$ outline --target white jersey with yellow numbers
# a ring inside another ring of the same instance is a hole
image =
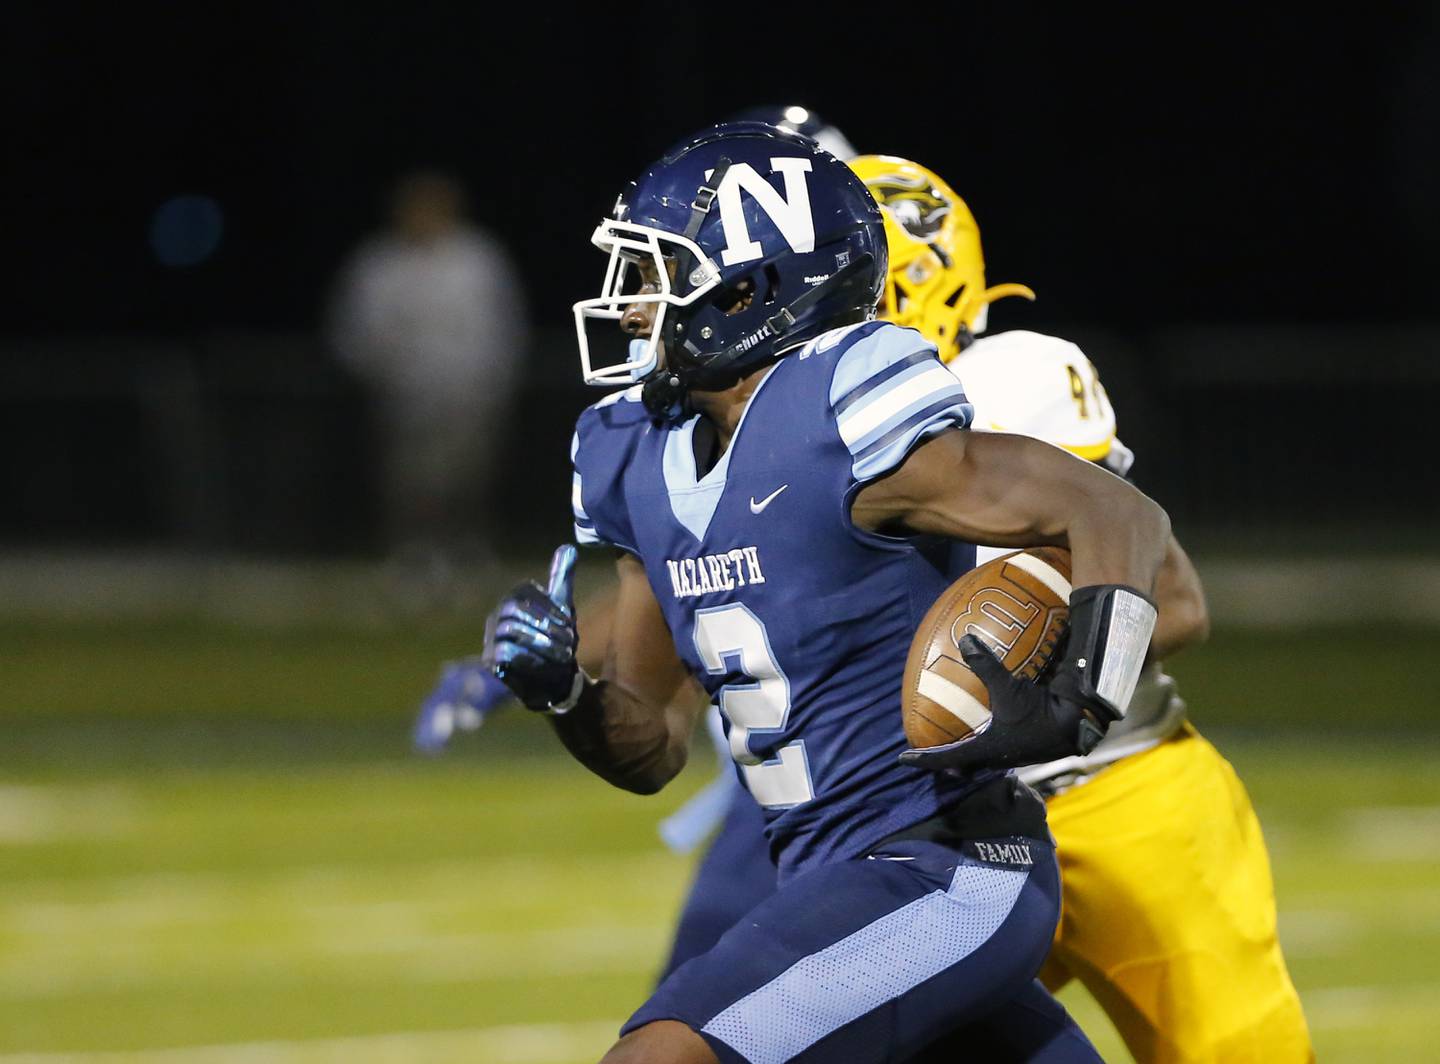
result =
[[[1116,439],[1116,418],[1093,365],[1077,345],[1062,339],[1033,332],[1019,330],[978,337],[948,365],[959,376],[976,413],[972,429],[1023,434],[1054,444],[1088,460],[1103,461],[1110,453]]]
[[[947,365],[958,376],[975,411],[973,429],[1026,435],[1058,446],[1124,476],[1134,456],[1116,437],[1116,416],[1094,366],[1077,345],[1061,338],[1018,330],[979,337]],[[1149,749],[1175,733],[1185,720],[1185,705],[1177,694],[1175,682],[1152,661],[1143,670],[1126,716],[1111,726],[1105,738],[1088,756],[1067,758],[1019,770],[1020,778],[1033,785],[1046,781],[1074,785],[1113,761]],[[978,547],[977,565],[1009,552],[1009,548]]]

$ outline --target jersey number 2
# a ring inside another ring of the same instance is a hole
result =
[[[741,768],[750,791],[761,805],[770,808],[790,807],[810,800],[814,793],[803,741],[797,740],[781,746],[769,761],[751,751],[749,741],[751,733],[783,729],[791,709],[789,680],[774,658],[763,622],[742,603],[698,610],[695,620],[694,641],[698,655],[710,673],[718,675],[737,670],[752,678],[755,682],[726,684],[719,692],[718,705],[730,723],[729,740],[732,755]]]

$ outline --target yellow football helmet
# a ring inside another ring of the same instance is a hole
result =
[[[1036,294],[1023,284],[1005,284],[986,288],[979,229],[967,205],[942,178],[919,164],[893,156],[862,155],[848,162],[881,206],[889,253],[889,276],[880,310],[880,317],[916,329],[938,346],[941,361],[950,362],[983,328],[988,303],[1013,294],[1033,300]]]

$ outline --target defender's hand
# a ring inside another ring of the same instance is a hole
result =
[[[1080,699],[1080,688],[1063,666],[1048,684],[1036,684],[1013,676],[976,636],[967,634],[958,644],[965,662],[987,687],[992,718],[985,730],[954,743],[901,753],[901,763],[931,770],[1005,768],[1041,763],[1064,757],[1089,753],[1103,736],[1103,729],[1094,722],[1107,717],[1089,712]]]
[[[439,681],[424,701],[417,716],[413,731],[413,743],[416,750],[426,754],[440,754],[457,731],[473,731],[479,728],[489,713],[512,698],[510,690],[493,675],[487,661],[481,655],[444,663]]]
[[[580,674],[575,656],[577,641],[573,600],[573,573],[577,548],[567,543],[556,550],[552,558],[548,587],[542,588],[532,580],[519,586],[503,599],[487,624],[485,658],[494,673],[529,709],[547,713],[573,698]]]

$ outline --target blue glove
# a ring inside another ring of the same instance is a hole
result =
[[[547,588],[530,581],[518,586],[502,600],[487,624],[485,659],[495,674],[529,709],[545,713],[573,703],[582,677],[575,656],[577,641],[573,595],[573,574],[577,549],[568,543],[554,551]]]
[[[494,676],[481,656],[474,656],[444,664],[439,682],[423,702],[413,729],[413,743],[416,750],[426,754],[440,754],[457,731],[473,731],[479,728],[487,715],[512,697],[510,690]]]

